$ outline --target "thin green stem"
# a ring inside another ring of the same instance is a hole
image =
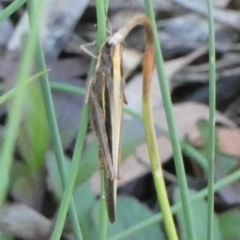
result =
[[[210,69],[209,76],[209,108],[210,106],[209,115],[209,145],[208,154],[209,158],[208,169],[208,219],[207,240],[213,240],[214,234],[214,182],[215,160],[215,145],[216,141],[215,122],[216,97],[216,81],[215,46],[215,32],[214,23],[213,8],[213,4],[212,0],[207,0],[208,16],[209,38],[209,48],[210,46],[209,55],[209,65]]]
[[[85,94],[85,88],[77,87],[69,84],[57,82],[50,82],[50,86],[52,90],[56,90],[72,93],[72,94],[83,95]]]
[[[96,49],[98,53],[101,45],[106,39],[106,15],[107,11],[106,7],[108,7],[108,2],[107,0],[103,1],[100,1],[96,0],[97,20],[98,27],[97,36],[97,44]],[[99,228],[100,234],[99,239],[104,240],[106,239],[107,235],[107,223],[106,204],[105,194],[104,192],[105,184],[102,169],[101,172],[101,184],[100,209],[99,224],[100,230]]]
[[[164,216],[160,213],[140,223],[109,239],[110,240],[114,240],[127,239],[132,235],[162,220]],[[240,179],[240,170],[237,170],[237,171],[233,173],[227,177],[215,183],[214,188],[214,192],[215,192]],[[208,192],[208,187],[207,187],[202,190],[194,195],[190,197],[190,201],[191,205],[194,202],[207,196]],[[176,214],[182,208],[181,203],[176,203],[175,205],[171,207],[172,214]]]
[[[101,45],[106,39],[106,16],[105,7],[106,1],[100,1],[96,0],[96,4],[97,18],[97,27],[98,25],[97,34],[97,45],[96,43],[97,52],[98,52]]]
[[[40,78],[41,88],[47,116],[48,120],[50,133],[52,140],[55,153],[57,161],[62,185],[64,189],[68,178],[68,173],[67,169],[59,132],[52,98],[51,93],[49,82],[47,74],[46,74]],[[77,214],[73,198],[72,196],[72,200],[70,208],[70,214],[75,235],[76,239],[80,240],[82,239],[82,235],[78,220]],[[37,67],[41,70],[46,69],[46,66],[39,35],[37,30],[35,34],[36,36],[36,61]],[[37,20],[38,12],[38,8],[36,8],[34,0],[29,0],[27,3],[27,7],[29,18],[31,29],[36,23],[36,28],[39,29],[39,26]]]
[[[19,87],[15,87],[13,88],[7,92],[3,94],[0,98],[0,105],[2,104],[11,98],[15,95],[18,88]],[[29,83],[30,84],[33,80],[34,81],[38,80],[40,76],[47,73],[47,70],[43,70],[45,71],[40,72],[26,80],[23,84],[26,84],[23,86],[27,87]]]
[[[53,233],[51,237],[52,240],[59,239],[61,235],[66,217],[73,193],[74,188],[78,172],[79,172],[79,165],[84,146],[85,138],[87,131],[88,124],[89,118],[89,110],[87,105],[84,105],[82,112],[81,122],[80,124],[76,142],[73,155],[70,173],[69,176],[69,180],[64,191],[58,215]]]
[[[192,213],[191,215],[189,196],[188,189],[185,172],[181,150],[179,139],[176,126],[174,121],[174,117],[168,82],[166,75],[162,53],[160,47],[160,43],[157,30],[152,2],[151,0],[145,0],[145,6],[148,14],[152,22],[154,31],[155,51],[155,58],[159,81],[162,97],[167,120],[170,137],[171,143],[172,143],[174,159],[175,163],[177,176],[179,184],[182,204],[183,208],[185,223],[187,227],[187,234],[189,240],[195,240],[196,238],[192,219]]]
[[[99,224],[99,240],[103,240],[107,239],[107,231],[108,216],[106,206],[105,190],[104,181],[104,172],[101,168],[101,185],[100,202],[100,207]]]
[[[0,22],[4,21],[5,20],[18,9],[25,3],[28,1],[26,0],[16,0],[12,3],[6,8],[1,12],[0,17]]]
[[[104,4],[105,16],[106,18],[108,10],[109,6],[109,0],[104,0]]]

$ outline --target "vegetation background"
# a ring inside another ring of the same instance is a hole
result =
[[[109,1],[108,20],[106,16],[108,2],[101,1],[86,1],[62,0],[40,1],[14,0],[16,1],[1,1],[0,28],[0,45],[1,49],[0,70],[1,77],[0,116],[0,206],[1,210],[0,225],[0,239],[98,239],[167,239],[152,177],[142,115],[142,62],[145,43],[144,32],[141,27],[135,29],[127,38],[124,47],[123,71],[127,80],[125,91],[127,102],[123,125],[121,179],[119,179],[117,218],[114,224],[109,224],[100,196],[101,182],[98,172],[98,143],[88,124],[88,108],[84,103],[84,97],[86,81],[94,71],[95,59],[80,50],[79,46],[101,38],[99,35],[102,30],[111,34],[116,31],[133,16],[140,13],[146,13],[152,20],[155,37],[155,52],[156,68],[153,75],[152,86],[152,99],[154,118],[161,163],[179,239],[239,239],[240,233],[236,223],[240,220],[239,208],[240,192],[239,181],[240,135],[238,114],[239,110],[239,32],[240,6],[237,0],[199,1],[176,0],[136,1]],[[105,31],[105,21],[107,26],[109,30]]]

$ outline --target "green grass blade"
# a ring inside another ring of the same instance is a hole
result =
[[[72,94],[83,95],[85,94],[85,88],[78,87],[70,85],[71,84],[56,82],[50,82],[50,85],[51,89],[56,90],[72,93]]]
[[[65,188],[66,183],[68,178],[67,168],[65,163],[65,159],[61,143],[60,136],[57,124],[56,116],[54,110],[53,102],[51,94],[50,87],[47,74],[46,76],[41,77],[40,82],[44,100],[45,107],[49,125],[50,133],[52,140],[57,161],[63,187]],[[76,239],[82,239],[81,229],[80,228],[73,197],[70,208],[70,214],[75,235]],[[46,66],[38,32],[36,32],[36,59],[37,67],[41,70],[46,69]],[[38,30],[39,28],[37,19],[38,13],[36,9],[39,9],[35,5],[35,0],[31,0],[27,2],[27,8],[29,16],[30,23],[31,29],[35,24]]]
[[[59,239],[61,235],[68,210],[72,197],[73,193],[73,191],[79,168],[79,164],[84,146],[85,138],[87,131],[89,115],[89,111],[87,105],[85,105],[82,111],[82,116],[77,138],[75,146],[74,151],[69,178],[69,180],[64,191],[61,203],[59,210],[59,214],[58,214],[53,233],[51,237],[52,240]]]
[[[100,201],[100,206],[99,223],[99,240],[103,240],[107,239],[107,229],[108,217],[106,205],[105,190],[104,172],[102,170],[101,172],[101,184]]]
[[[174,116],[172,106],[168,81],[166,78],[166,76],[162,54],[160,47],[160,42],[157,34],[157,30],[152,3],[153,2],[149,0],[145,0],[145,4],[147,12],[152,22],[154,31],[155,47],[155,58],[156,64],[159,80],[161,92],[162,93],[163,103],[166,115],[170,137],[171,143],[172,143],[174,159],[176,168],[177,176],[179,184],[184,215],[185,221],[187,228],[188,240],[195,240],[196,238],[193,225],[191,212],[190,207],[188,188],[186,179],[185,172],[181,150],[179,139],[176,126],[174,120]]]
[[[108,0],[100,1],[96,0],[97,20],[98,25],[97,38],[97,44],[96,49],[98,53],[100,46],[106,39],[106,16],[108,5],[109,5]],[[107,236],[107,222],[108,220],[106,207],[105,188],[104,173],[102,168],[101,170],[101,186],[100,203],[100,207],[99,224],[100,228],[99,237],[100,240],[105,240]]]
[[[7,132],[5,140],[3,144],[0,165],[0,209],[1,209],[6,196],[9,180],[11,166],[13,159],[13,155],[15,144],[16,139],[18,134],[21,119],[22,105],[26,86],[25,81],[29,78],[30,74],[30,68],[36,47],[36,34],[37,30],[36,25],[34,25],[27,41],[24,51],[24,55],[21,62],[20,70],[18,80],[16,87],[15,97],[12,104],[11,108],[9,112],[9,118],[7,126]],[[41,13],[41,6],[39,6],[39,10]]]
[[[25,3],[28,1],[26,0],[16,0],[12,3],[6,8],[1,12],[0,17],[0,22],[4,21],[6,19],[12,14]]]
[[[215,145],[216,141],[215,122],[216,97],[216,70],[215,57],[216,59],[215,52],[215,30],[214,25],[213,4],[212,0],[207,0],[208,16],[209,38],[209,66],[210,70],[209,75],[209,108],[210,106],[209,115],[209,137],[208,170],[208,210],[207,208],[208,214],[208,227],[207,232],[208,240],[213,240],[214,236],[214,228],[213,230],[214,222],[214,182],[215,160]]]

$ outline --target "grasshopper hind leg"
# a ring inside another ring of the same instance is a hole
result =
[[[109,176],[105,173],[108,171],[105,166],[103,162],[103,154],[101,150],[99,150],[99,156],[101,167],[101,168],[104,172],[104,183],[105,195],[107,211],[110,222],[113,223],[115,222],[116,210],[116,203],[117,187],[116,189],[117,182],[117,178],[112,179],[108,177]]]
[[[116,190],[115,186],[117,179],[112,180],[110,179],[105,178],[105,181],[106,201],[108,216],[111,223],[113,223],[115,222],[116,212]]]
[[[105,118],[103,112],[99,103],[94,97],[91,97],[91,101],[90,110],[92,116],[91,119],[91,123],[99,142],[99,149],[100,149],[102,153],[101,152],[102,157],[100,158],[100,162],[104,165],[104,169],[106,169],[105,174],[106,172],[107,177],[114,179],[117,177],[117,173],[115,171],[113,167],[112,159],[108,143],[108,138],[106,132],[105,122]]]

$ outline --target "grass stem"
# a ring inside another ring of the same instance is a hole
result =
[[[216,139],[215,124],[215,120],[216,98],[216,72],[215,40],[214,16],[213,13],[213,0],[207,0],[208,16],[209,38],[209,69],[210,67],[209,76],[209,138],[208,161],[208,210],[207,208],[208,214],[208,219],[207,240],[213,240],[214,234],[214,189],[215,155]]]

